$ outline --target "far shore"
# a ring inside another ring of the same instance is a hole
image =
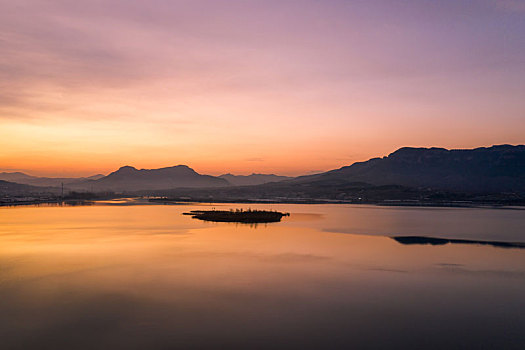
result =
[[[188,205],[193,203],[206,204],[204,203],[215,204],[341,204],[364,205],[371,205],[389,207],[434,207],[467,208],[508,209],[525,210],[525,203],[495,202],[444,201],[435,202],[427,201],[411,201],[395,200],[373,201],[360,201],[317,199],[293,199],[289,198],[269,199],[217,199],[169,198],[157,197],[153,198],[137,196],[111,198],[86,200],[88,199],[70,199],[66,200],[56,199],[39,199],[11,201],[0,201],[0,207],[31,206],[66,206],[99,205]]]

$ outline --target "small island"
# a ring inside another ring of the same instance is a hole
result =
[[[192,218],[206,221],[221,222],[234,222],[251,224],[252,223],[263,223],[280,222],[283,216],[289,216],[289,213],[283,213],[275,211],[257,210],[247,210],[237,209],[235,210],[209,210],[205,211],[195,210],[187,213],[183,213],[183,215],[190,215]]]

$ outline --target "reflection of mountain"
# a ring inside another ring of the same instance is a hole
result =
[[[19,184],[23,184],[35,186],[52,186],[57,187],[62,185],[62,182],[66,186],[70,184],[74,184],[80,182],[88,180],[95,180],[105,176],[100,174],[88,177],[72,178],[58,178],[40,177],[28,175],[24,173],[20,172],[2,172],[0,175],[0,180],[3,180],[11,182],[15,182]]]
[[[476,192],[496,192],[511,191],[525,193],[525,146],[500,145],[487,148],[482,148],[459,150],[448,150],[441,148],[402,148],[392,153],[388,157],[371,159],[364,162],[360,162],[321,174],[296,178],[294,183],[317,183],[318,185],[342,182],[362,182],[374,185],[398,185],[416,188],[420,187],[453,191]]]
[[[434,245],[457,244],[489,245],[494,247],[503,248],[514,248],[525,249],[525,243],[515,242],[488,241],[473,240],[457,239],[449,239],[429,237],[417,236],[398,236],[391,238],[402,244],[409,245],[415,244],[426,245]]]
[[[285,180],[292,179],[290,177],[274,175],[275,174],[261,174],[241,175],[235,175],[229,174],[225,174],[218,176],[228,181],[231,185],[236,186],[240,186],[257,185],[272,182],[277,182]]]
[[[205,187],[228,186],[228,182],[223,179],[207,175],[202,175],[185,165],[176,166],[157,169],[139,169],[129,166],[125,166],[110,174],[97,180],[85,181],[81,183],[75,184],[72,188],[96,191],[124,191],[145,190],[166,189],[182,187],[192,188],[195,187]]]

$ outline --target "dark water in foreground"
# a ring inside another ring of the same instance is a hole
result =
[[[525,242],[525,210],[401,208],[337,205],[240,205],[216,207],[270,208],[292,213],[280,223],[254,226],[239,224],[201,222],[180,214],[193,209],[208,209],[213,206],[117,206],[0,208],[0,349],[166,349],[217,348],[272,349],[288,348],[347,349],[523,349],[525,342],[525,249],[468,243],[425,244],[419,239],[405,243],[389,238],[395,236],[421,236],[472,241]]]

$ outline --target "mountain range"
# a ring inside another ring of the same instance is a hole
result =
[[[99,174],[87,177],[71,178],[70,177],[64,178],[43,177],[39,177],[30,175],[20,172],[0,172],[0,180],[22,184],[30,185],[34,186],[55,187],[60,187],[63,183],[65,187],[70,184],[74,184],[90,180],[96,180],[105,176],[101,174]]]
[[[89,180],[73,184],[71,187],[75,189],[81,189],[93,191],[123,191],[164,189],[180,187],[186,187],[190,188],[199,187],[210,187],[227,186],[230,184],[224,179],[208,175],[202,175],[185,165],[174,166],[156,169],[137,169],[131,166],[124,166],[104,177],[94,180]]]
[[[382,158],[374,158],[364,162],[360,162],[321,174],[299,177],[291,181],[298,183],[305,183],[312,182],[328,184],[332,182],[362,182],[373,185],[398,185],[417,188],[427,188],[453,191],[476,192],[497,192],[512,191],[525,192],[525,146],[500,145],[485,148],[450,150],[442,148],[416,148],[404,147]]]
[[[224,187],[212,189],[177,189],[156,192],[155,195],[173,198],[190,198],[195,200],[236,201],[266,200],[279,201],[341,200],[357,203],[393,203],[397,202],[428,203],[474,202],[500,204],[525,204],[525,146],[500,145],[491,147],[462,150],[448,150],[441,148],[402,148],[385,157],[375,158],[323,173],[253,186],[231,187]]]
[[[48,187],[34,186],[0,180],[0,195],[9,196],[24,196],[35,193],[41,194],[46,193],[44,194],[58,195],[60,190],[56,187]]]
[[[284,180],[293,178],[269,174],[234,175],[229,173],[218,176],[202,175],[185,165],[174,166],[156,169],[137,169],[131,166],[124,166],[106,176],[99,174],[87,177],[73,178],[56,178],[32,176],[21,172],[0,172],[0,180],[26,185],[48,187],[60,187],[64,185],[65,190],[86,191],[125,191],[167,189],[179,187],[191,188],[202,187],[239,186],[257,185]],[[38,189],[36,186],[33,190]]]
[[[106,176],[100,175],[84,178],[40,178],[20,173],[0,173],[0,179],[27,185],[56,186],[63,183],[66,190],[98,192],[108,191],[149,194],[161,194],[168,193],[184,195],[220,198],[309,198],[356,199],[364,196],[402,198],[440,195],[438,191],[446,191],[456,193],[513,193],[525,197],[525,146],[500,145],[473,149],[448,150],[443,148],[401,148],[385,157],[355,163],[341,168],[318,174],[292,178],[270,174],[254,174],[246,176],[227,174],[219,176],[202,175],[185,165],[180,165],[157,169],[139,169],[129,166],[124,166]],[[30,190],[34,191],[39,188],[33,186]]]

